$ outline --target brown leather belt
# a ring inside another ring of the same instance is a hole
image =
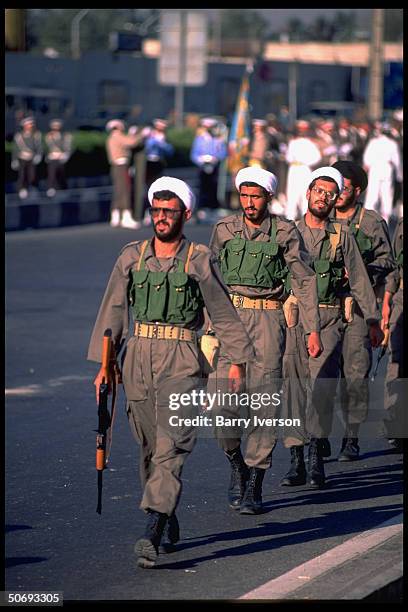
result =
[[[197,338],[197,334],[195,331],[172,325],[167,325],[151,323],[145,323],[135,322],[134,335],[137,337],[172,340],[178,340],[190,342],[196,342]]]
[[[239,309],[260,309],[271,310],[282,309],[282,302],[278,300],[271,299],[255,298],[251,298],[235,294],[230,294],[230,297],[234,306]]]

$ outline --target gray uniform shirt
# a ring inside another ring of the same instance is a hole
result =
[[[403,278],[403,267],[397,266],[394,271],[393,271],[387,276],[385,289],[394,295],[400,287],[400,282]],[[400,252],[403,248],[403,219],[401,218],[398,222],[397,226],[394,233],[392,246],[395,257],[397,257]]]
[[[307,256],[301,238],[294,222],[280,216],[275,216],[277,221],[277,232],[276,236],[278,244],[283,248],[283,256],[291,274],[292,288],[294,295],[299,299],[299,312],[304,328],[307,333],[320,330],[320,322],[317,303],[317,293],[315,272],[306,264]],[[271,224],[272,215],[268,215],[263,221],[259,228],[251,228],[245,223],[243,214],[239,213],[224,218],[215,225],[210,241],[210,248],[213,254],[218,258],[221,250],[227,242],[237,236],[247,240],[261,241],[266,242],[270,240]],[[284,297],[285,291],[283,282],[281,282],[273,289],[257,287],[233,285],[229,286],[230,291],[251,298],[269,298],[280,299]]]
[[[36,130],[29,134],[21,132],[17,132],[14,137],[13,146],[13,159],[19,159],[27,161],[32,161],[35,156],[42,155],[42,140],[40,131]]]
[[[255,357],[251,342],[223,284],[217,263],[206,246],[196,243],[189,262],[188,273],[198,283],[215,332],[221,343],[222,349],[228,356],[232,363],[240,364],[250,361]],[[117,354],[121,350],[128,334],[130,305],[129,301],[130,273],[138,264],[142,242],[132,242],[123,248],[114,266],[99,310],[89,345],[88,360],[101,362],[102,340],[105,329],[111,328]],[[190,243],[183,237],[174,258],[159,259],[155,256],[151,240],[145,251],[144,261],[146,270],[172,272],[178,269],[177,260],[185,261]],[[202,327],[204,318],[202,314],[185,327],[196,330]]]
[[[385,284],[385,280],[388,274],[396,269],[396,264],[393,254],[387,225],[384,219],[376,212],[365,208],[360,226],[360,230],[372,241],[372,251],[374,258],[366,267],[371,282],[374,288]],[[363,205],[359,202],[352,217],[345,219],[334,218],[333,220],[347,226],[358,223]]]
[[[336,262],[342,261],[347,271],[349,284],[351,293],[358,303],[363,313],[364,319],[369,323],[380,320],[381,318],[377,305],[376,298],[354,236],[351,235],[347,227],[342,226],[339,245],[337,246],[335,258]],[[334,234],[335,230],[330,220],[326,221],[326,229],[311,229],[306,223],[304,216],[297,222],[297,227],[303,238],[305,246],[312,260],[319,259],[322,242],[326,237],[326,230]]]

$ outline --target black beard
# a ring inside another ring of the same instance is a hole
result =
[[[163,242],[170,242],[174,240],[181,232],[183,227],[184,220],[182,216],[173,227],[172,230],[164,235],[156,229],[156,223],[153,228],[156,236],[159,239]]]
[[[310,203],[310,199],[308,202],[308,209],[311,214],[315,217],[319,219],[323,220],[329,217],[330,214],[333,209],[334,205],[329,205],[326,210],[324,210],[312,209]]]

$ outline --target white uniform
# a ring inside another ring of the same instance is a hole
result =
[[[385,135],[380,135],[371,139],[368,143],[363,156],[363,164],[368,170],[368,183],[365,201],[365,208],[374,210],[378,201],[380,201],[380,207],[379,211],[386,221],[388,222],[392,212],[393,197],[394,193],[393,176],[393,170],[395,171],[397,180],[402,180],[402,172],[401,159],[397,143]]]
[[[307,208],[306,190],[310,182],[311,167],[317,165],[321,159],[321,155],[318,147],[311,139],[303,137],[297,137],[290,141],[288,147],[286,154],[286,160],[289,166],[287,181],[287,201],[285,215],[288,219],[295,219],[306,212]],[[298,208],[300,208],[300,215],[298,215]]]

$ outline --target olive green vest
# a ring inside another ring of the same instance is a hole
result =
[[[178,260],[178,270],[173,272],[150,271],[145,268],[144,253],[148,244],[147,239],[142,246],[140,257],[137,268],[130,271],[131,279],[129,293],[129,297],[134,319],[141,322],[156,322],[170,324],[187,324],[194,320],[204,307],[204,303],[198,282],[188,275],[188,267],[194,244],[190,244],[187,257],[185,262]]]
[[[350,224],[351,231],[355,238],[361,255],[364,263],[366,266],[371,263],[374,259],[374,253],[373,248],[372,241],[367,235],[362,232],[360,228],[361,224],[364,214],[365,210],[362,205],[360,212],[359,218],[357,222]]]
[[[320,251],[319,258],[312,262],[312,267],[316,273],[317,282],[318,302],[324,304],[328,304],[333,303],[339,294],[339,290],[343,287],[345,278],[344,260],[336,261],[336,246],[340,243],[341,228],[341,224],[337,223],[333,223],[336,234],[326,232],[326,238],[323,240]]]
[[[396,260],[400,268],[403,268],[403,248],[401,248],[401,249],[397,255],[396,256]]]
[[[220,268],[224,282],[228,285],[254,286],[264,288],[272,288],[280,282],[284,281],[288,273],[288,269],[283,256],[283,251],[279,246],[276,239],[277,225],[276,219],[274,216],[271,220],[271,227],[270,240],[266,242],[245,239],[241,237],[236,237],[228,241],[220,252]]]

